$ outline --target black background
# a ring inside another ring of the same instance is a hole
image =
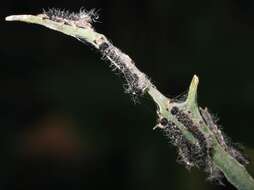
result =
[[[0,163],[0,188],[5,190],[22,189],[26,190],[33,189],[74,189],[147,189],[173,189],[177,190],[186,189],[235,189],[228,184],[223,187],[207,182],[205,174],[195,169],[190,172],[176,162],[176,152],[159,131],[152,130],[156,122],[155,105],[146,97],[140,98],[138,103],[134,103],[131,97],[123,92],[123,81],[109,70],[108,64],[102,61],[99,54],[72,38],[39,26],[20,23],[8,23],[4,21],[5,16],[16,14],[38,14],[44,9],[55,7],[77,12],[81,7],[100,9],[100,23],[95,24],[96,29],[107,36],[117,46],[132,57],[140,69],[145,72],[165,95],[172,97],[185,94],[193,74],[200,76],[199,102],[202,107],[207,106],[215,113],[227,134],[236,142],[242,142],[250,158],[254,160],[253,120],[254,91],[253,58],[254,34],[254,0],[215,0],[209,1],[195,0],[191,1],[185,0],[114,0],[108,1],[104,0],[51,0],[2,0],[0,10],[0,125],[1,150]],[[248,169],[254,175],[254,165],[249,165]]]

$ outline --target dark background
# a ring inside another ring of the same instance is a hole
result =
[[[169,97],[185,94],[192,76],[196,74],[200,77],[199,102],[201,106],[208,106],[220,120],[225,132],[236,142],[242,142],[250,158],[254,161],[254,128],[253,124],[254,102],[253,48],[254,44],[254,0],[213,0],[209,1],[197,0],[135,0],[85,0],[35,0],[2,0],[0,11],[1,18],[0,27],[0,148],[0,188],[4,190],[65,189],[122,189],[131,190],[139,189],[153,190],[172,189],[176,190],[201,189],[214,190],[235,188],[227,184],[223,187],[207,182],[205,174],[195,169],[189,172],[176,162],[176,152],[159,131],[152,130],[156,122],[155,107],[147,97],[139,99],[140,103],[135,104],[130,96],[123,93],[122,80],[108,69],[108,64],[102,61],[99,54],[72,38],[39,26],[20,23],[6,23],[4,19],[6,15],[27,13],[38,14],[44,9],[53,7],[79,11],[80,7],[100,9],[100,23],[96,23],[95,28],[109,37],[115,44],[134,59],[138,67],[147,74],[162,92]],[[248,170],[254,175],[254,165],[249,165]]]

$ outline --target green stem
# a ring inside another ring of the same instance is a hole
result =
[[[197,126],[199,131],[204,135],[203,140],[205,140],[211,148],[211,159],[214,165],[223,173],[230,183],[240,190],[254,190],[254,180],[248,173],[244,166],[239,163],[218,141],[218,134],[214,133],[201,115],[196,101],[197,95],[198,77],[195,75],[190,86],[188,96],[186,101],[181,103],[177,103],[164,96],[145,76],[135,65],[129,64],[130,60],[126,57],[121,64],[126,64],[126,68],[130,68],[128,72],[133,72],[138,79],[142,84],[146,84],[144,89],[152,98],[159,108],[159,116],[175,123],[182,133],[190,143],[195,145],[202,144],[202,142],[194,136],[196,135],[190,131],[190,129],[178,120],[177,117],[170,112],[173,107],[177,107],[187,113],[191,116],[191,121]],[[100,45],[108,41],[105,36],[94,31],[92,27],[82,28],[53,21],[49,19],[45,19],[42,15],[32,16],[34,15],[14,15],[14,16],[5,17],[7,21],[20,21],[30,23],[38,24],[76,38],[81,38],[95,47],[95,48],[100,49]],[[124,63],[125,60],[129,61],[128,63]],[[109,59],[110,61],[114,60]]]
[[[218,145],[218,146],[215,147],[215,149],[213,158],[214,162],[219,169],[223,172],[228,181],[232,183],[237,189],[242,190],[254,190],[254,181],[253,179],[247,171],[244,166],[243,166],[233,158]]]

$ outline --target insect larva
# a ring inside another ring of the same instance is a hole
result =
[[[194,146],[190,147],[190,152],[192,152],[193,162],[200,168],[205,168],[206,164],[209,159],[210,155],[210,149],[208,141],[210,140],[205,137],[205,136],[199,129],[197,125],[191,120],[189,116],[177,107],[173,106],[171,110],[171,114],[175,116],[177,120],[185,126],[187,130],[189,130],[198,141],[199,143],[199,147]]]
[[[48,11],[43,10],[43,14],[49,19],[53,21],[60,22],[62,22],[66,24],[73,25],[84,28],[88,27],[92,27],[92,23],[97,21],[99,17],[96,10],[94,9],[88,11],[84,9],[82,9],[77,13],[71,12],[64,10],[52,8],[53,9],[46,10]]]

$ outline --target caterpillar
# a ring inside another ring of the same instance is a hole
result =
[[[220,145],[222,146],[225,151],[226,151],[233,157],[243,165],[245,165],[249,164],[249,161],[246,155],[242,154],[241,150],[238,149],[241,147],[238,147],[231,143],[231,141],[221,130],[214,120],[211,114],[209,113],[207,108],[204,109],[200,108],[200,111],[201,115],[209,128],[215,136]]]
[[[195,150],[190,151],[192,152],[193,162],[200,168],[205,169],[207,165],[207,161],[208,163],[210,159],[211,150],[210,152],[210,146],[209,139],[199,130],[198,126],[194,124],[194,123],[189,117],[187,114],[180,110],[179,109],[179,108],[174,106],[174,107],[171,108],[171,114],[174,115],[175,115],[176,119],[186,127],[193,135],[199,142],[199,148],[195,147],[191,147],[192,149],[194,148]]]
[[[43,15],[45,15],[47,19],[58,22],[62,22],[66,24],[73,25],[84,28],[88,27],[92,27],[91,23],[97,22],[97,21],[99,18],[98,12],[94,9],[89,10],[81,9],[80,10],[78,13],[70,12],[68,10],[64,10],[52,8],[53,9],[43,10]]]
[[[194,165],[192,160],[191,153],[191,149],[192,145],[188,141],[183,135],[179,128],[177,128],[174,122],[169,121],[165,118],[163,118],[159,121],[162,126],[163,126],[162,130],[163,129],[165,136],[169,138],[171,144],[172,144],[176,147],[178,151],[178,155],[177,162],[181,164],[184,164],[187,169],[190,169]]]
[[[99,45],[99,50],[103,56],[102,55],[102,59],[109,60],[114,69],[116,69],[120,71],[127,82],[127,86],[125,87],[125,91],[126,93],[130,93],[133,95],[142,95],[147,86],[146,82],[148,81],[146,76],[142,73],[140,72],[136,72],[137,70],[134,62],[130,57],[114,46],[108,41],[104,42]]]

